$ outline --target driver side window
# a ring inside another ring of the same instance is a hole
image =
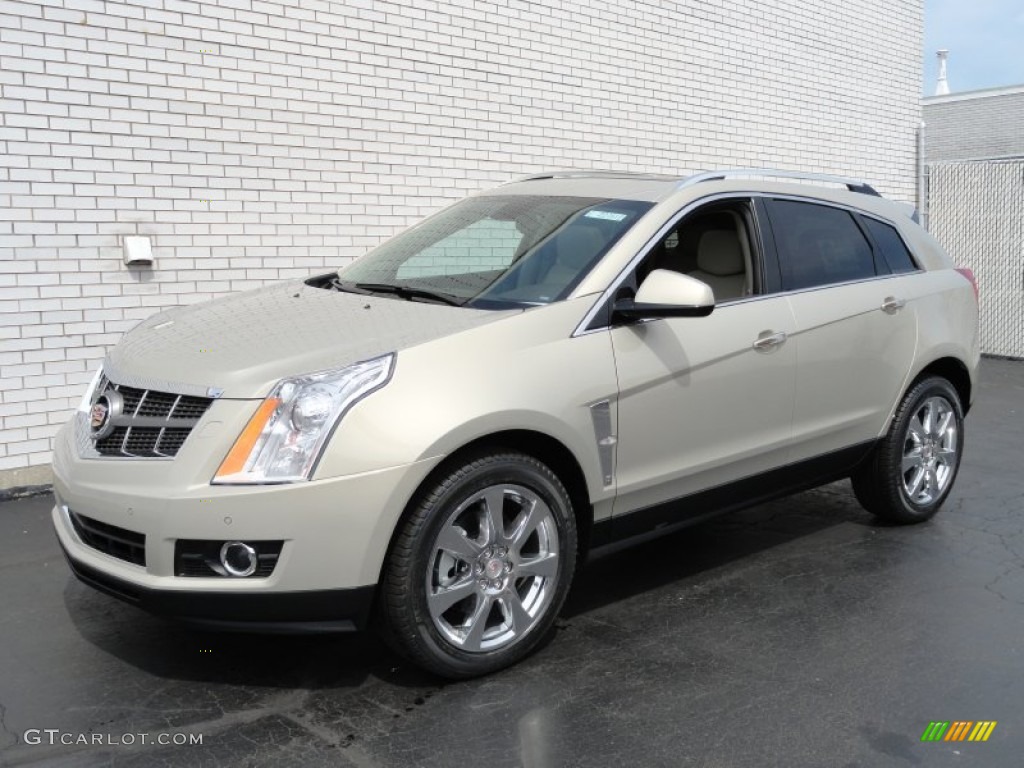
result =
[[[754,265],[756,261],[751,207],[747,202],[732,202],[725,204],[718,203],[701,208],[682,219],[652,250],[637,269],[635,289],[650,272],[656,269],[664,269],[689,275],[707,284],[712,288],[717,304],[753,295],[759,291]]]

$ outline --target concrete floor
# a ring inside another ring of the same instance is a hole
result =
[[[407,666],[369,637],[299,638],[201,634],[162,622],[82,586],[71,578],[50,529],[48,495],[0,505],[0,573],[4,599],[0,628],[0,766],[46,761],[54,765],[432,766],[788,766],[1021,765],[1024,740],[1024,363],[986,360],[976,407],[967,420],[967,451],[957,487],[943,512],[930,524],[908,528],[880,526],[859,509],[845,482],[740,513],[602,559],[582,571],[550,644],[516,668],[478,681],[447,685]],[[202,733],[202,747],[108,746],[26,745],[22,734],[29,728],[112,734]],[[997,720],[998,725],[987,743],[919,742],[931,720]]]

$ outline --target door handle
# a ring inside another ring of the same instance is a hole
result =
[[[763,352],[769,352],[785,343],[788,335],[784,332],[776,332],[770,331],[763,331],[753,343],[753,348],[758,351]]]
[[[900,310],[905,306],[906,301],[889,295],[883,302],[881,306],[882,310],[889,314],[894,314]]]

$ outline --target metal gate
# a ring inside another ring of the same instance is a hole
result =
[[[936,163],[929,166],[928,195],[929,229],[950,254],[957,265],[972,268],[978,281],[980,300],[980,338],[982,353],[1024,358],[1024,160]]]

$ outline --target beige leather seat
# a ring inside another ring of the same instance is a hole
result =
[[[742,297],[746,293],[745,262],[743,248],[735,230],[716,229],[704,232],[699,241],[697,251],[697,261],[698,269],[691,271],[689,275],[709,285],[713,290],[716,302]]]

